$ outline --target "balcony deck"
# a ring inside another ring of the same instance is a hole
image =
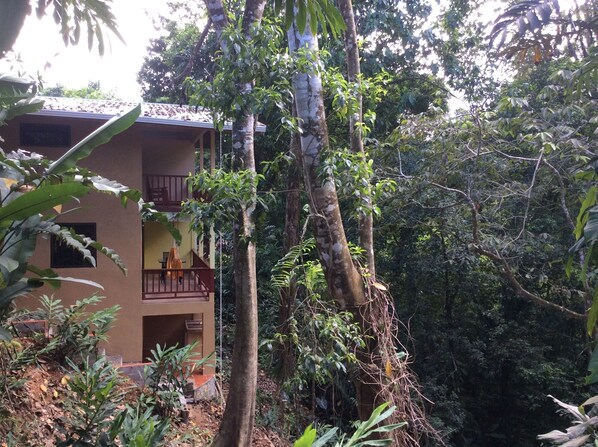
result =
[[[181,203],[192,197],[188,189],[186,181],[188,176],[180,175],[146,175],[146,187],[145,200],[153,202],[156,208],[161,211],[178,211],[181,207]]]
[[[213,269],[202,267],[196,267],[185,269],[144,269],[143,274],[142,297],[143,301],[174,299],[192,299],[208,301],[210,293],[214,293],[214,273]]]

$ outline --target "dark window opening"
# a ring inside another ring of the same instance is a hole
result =
[[[94,267],[89,260],[85,259],[82,253],[74,249],[52,234],[51,239],[51,268],[89,268]],[[63,227],[72,229],[77,234],[85,236],[90,238],[96,240],[96,223],[69,223],[67,224],[59,224]],[[97,260],[97,253],[94,248],[88,247],[92,257]]]
[[[20,146],[45,147],[71,147],[71,130],[69,125],[30,123],[21,123],[20,128]]]

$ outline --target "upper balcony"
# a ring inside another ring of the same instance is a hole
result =
[[[170,211],[175,212],[181,210],[181,203],[193,197],[189,192],[186,180],[188,176],[182,175],[161,175],[153,174],[145,176],[145,191],[144,200],[148,202],[153,202],[157,210],[162,211]]]

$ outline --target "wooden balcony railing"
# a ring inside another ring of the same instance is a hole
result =
[[[206,267],[196,267],[187,269],[143,269],[142,300],[171,299],[181,298],[194,299],[209,300],[209,294],[214,292],[214,270]]]
[[[181,208],[181,203],[191,197],[186,182],[187,176],[183,175],[146,175],[146,201],[154,202],[157,209],[168,210],[177,210]]]

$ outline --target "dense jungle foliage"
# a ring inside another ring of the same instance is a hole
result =
[[[573,22],[554,18],[566,6],[551,2],[530,2],[523,12],[501,6],[495,34],[519,23],[517,30],[489,47],[490,26],[483,3],[449,2],[438,9],[427,2],[398,2],[354,1],[353,5],[362,45],[362,69],[369,88],[364,98],[367,152],[373,161],[370,174],[380,189],[375,227],[377,273],[392,293],[402,328],[400,353],[407,355],[418,377],[428,413],[448,446],[537,446],[536,435],[566,425],[548,394],[568,402],[581,402],[594,392],[584,381],[592,346],[583,317],[592,302],[593,276],[570,250],[575,242],[581,204],[594,183],[596,87],[587,82],[578,94],[571,92],[572,79],[595,55],[595,5],[591,0],[570,11]],[[291,324],[297,367],[294,377],[287,377],[286,398],[309,403],[317,415],[337,423],[354,417],[350,379],[335,363],[351,361],[333,345],[346,345],[352,327],[342,314],[328,314],[318,300],[326,300],[326,288],[307,236],[303,235],[302,269],[297,273],[299,292]],[[278,281],[283,253],[286,178],[292,159],[282,113],[266,109],[259,118],[270,127],[255,151],[265,178],[259,189],[273,198],[258,219],[258,261],[262,363],[277,371],[276,339],[280,341]],[[345,72],[342,43],[329,37],[322,39],[329,74],[325,86],[333,152],[330,158],[342,196],[349,233],[356,236],[355,192],[366,169],[346,153],[346,108],[351,88],[334,74]],[[173,59],[196,25],[165,20],[169,34],[153,43],[140,76],[148,100],[178,100],[187,91],[175,82],[160,90],[152,80],[160,69],[172,74],[189,59]],[[218,76],[209,43],[205,43],[194,67],[208,82]],[[224,280],[226,334],[231,329],[234,301],[230,283]],[[453,92],[469,101],[467,109],[446,106]],[[544,306],[545,302],[555,303],[581,318]],[[531,11],[533,17],[517,22],[519,16]],[[562,28],[549,28],[548,16]],[[223,257],[226,266],[227,244],[225,239]]]
[[[538,446],[540,434],[569,427],[572,422],[556,412],[560,407],[580,424],[564,433],[550,433],[543,441],[564,445],[595,445],[596,410],[583,407],[596,404],[598,364],[595,331],[598,309],[595,242],[598,238],[596,173],[598,4],[591,0],[570,5],[556,0],[534,0],[489,6],[486,2],[450,1],[438,4],[424,0],[355,0],[352,4],[360,42],[361,78],[349,83],[338,17],[325,1],[299,2],[295,17],[291,17],[295,3],[288,0],[285,19],[279,15],[283,1],[267,7],[264,20],[249,31],[231,18],[242,16],[244,2],[230,2],[231,28],[215,31],[204,10],[173,1],[171,16],[160,18],[165,33],[151,43],[139,77],[146,101],[182,103],[211,107],[217,127],[243,116],[255,116],[269,128],[256,142],[257,174],[239,168],[230,134],[224,133],[218,162],[223,170],[190,178],[191,187],[211,193],[212,202],[185,204],[184,211],[196,224],[217,224],[223,277],[223,343],[230,360],[236,321],[233,249],[249,241],[257,247],[260,366],[279,380],[278,401],[268,414],[258,414],[257,423],[277,428],[300,446],[310,446],[318,433],[337,445],[349,445],[393,412],[380,407],[347,438],[356,417],[357,359],[374,336],[393,323],[390,319],[378,321],[364,334],[355,310],[337,306],[310,227],[312,198],[298,163],[292,77],[317,60],[322,80],[330,141],[319,176],[334,179],[353,260],[365,277],[368,293],[391,300],[386,307],[398,323],[393,354],[397,363],[373,364],[383,381],[402,376],[412,407],[424,408],[432,427],[395,427],[422,433],[418,445],[477,446]],[[147,446],[162,444],[168,427],[156,415],[176,411],[176,396],[159,389],[162,378],[156,377],[140,405],[116,412],[123,395],[105,399],[107,415],[101,422],[70,419],[58,438],[66,445],[71,442],[127,444],[129,435],[142,435]],[[289,55],[284,26],[317,19],[321,52]],[[63,387],[84,395],[86,377],[111,389],[117,380],[100,362],[79,367],[46,346],[70,366],[77,380]],[[370,277],[365,265],[367,256],[358,244],[362,216],[370,212],[375,218],[376,277]],[[9,357],[8,373],[39,360],[39,354],[10,345],[8,329],[0,358]],[[2,262],[2,274],[29,291],[39,284],[23,278],[28,258]],[[349,151],[349,123],[357,113],[357,97],[363,98],[363,115],[358,123],[365,147],[363,154]],[[252,207],[256,231],[245,239],[231,236],[238,213]],[[28,215],[6,216],[3,227],[20,236],[21,220],[40,225],[40,208]],[[340,427],[341,431],[297,427],[298,414],[306,407],[315,421]],[[21,182],[32,160],[5,158],[1,162]],[[35,104],[31,83],[7,79],[21,96],[24,106]],[[8,305],[18,293],[0,287],[0,306],[4,323],[12,316]],[[65,188],[42,159],[46,184]],[[34,197],[29,190],[9,189],[16,201]],[[240,95],[239,78],[251,87],[251,95]],[[108,28],[115,28],[114,18],[100,8]],[[161,356],[183,354],[158,348],[156,364]],[[116,193],[137,194],[119,184]],[[141,421],[152,421],[151,430],[144,433]],[[74,412],[87,397],[70,402]],[[221,372],[227,374],[227,359],[222,359]],[[77,235],[62,235],[76,245]],[[101,94],[92,84],[87,93]]]

